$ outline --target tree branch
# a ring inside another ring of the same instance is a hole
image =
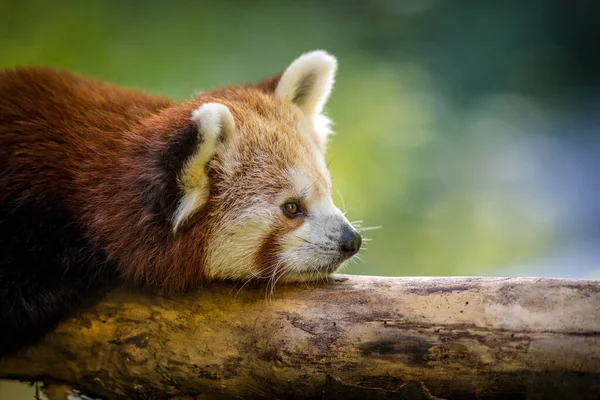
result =
[[[162,297],[121,289],[111,292],[101,303],[77,317],[64,322],[40,344],[19,355],[0,362],[0,377],[64,383],[105,398],[159,399],[215,398],[312,398],[503,399],[510,398],[597,399],[600,395],[600,281],[518,278],[377,278],[339,275],[327,285],[278,287],[272,300],[265,295],[265,288],[238,288],[220,283],[188,296]]]

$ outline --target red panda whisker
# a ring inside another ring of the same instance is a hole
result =
[[[267,286],[267,291],[269,287],[270,284],[270,297],[273,298],[274,296],[274,292],[275,286],[280,277],[284,275],[286,271],[285,270],[285,266],[284,268],[280,268],[283,264],[283,260],[280,260],[273,268],[273,272]],[[279,278],[276,277],[279,275]]]
[[[335,155],[333,155],[326,164],[327,169],[329,169],[329,167],[332,162],[335,158]]]
[[[346,261],[342,263],[338,268],[336,272],[336,273],[340,273],[346,269],[348,262]]]
[[[378,226],[362,227],[356,230],[360,231],[359,232],[375,230],[382,229],[383,226],[380,225]]]
[[[356,258],[356,260],[360,261],[364,263],[366,261],[358,254],[353,257]]]
[[[274,297],[275,289],[277,285],[277,284],[282,277],[286,275],[287,271],[285,271],[285,268],[282,268],[280,272],[277,275],[272,283],[271,288],[271,296]]]
[[[281,271],[275,279],[273,283],[273,290],[274,288],[282,277],[287,273],[287,268],[285,267],[286,264],[282,264],[285,266],[283,268],[281,268]]]
[[[231,294],[233,291],[241,282],[241,286],[236,293],[235,297],[238,297],[237,296],[244,287],[253,281],[258,281],[262,280],[269,279],[268,277],[261,276],[254,272],[255,271],[250,271],[250,276],[239,282],[236,282],[230,292]]]
[[[305,242],[315,246],[319,246],[317,244],[310,241],[304,238],[297,235],[292,235],[295,237]]]
[[[278,266],[275,266],[275,268],[273,268],[273,273],[268,281],[266,289],[270,299],[272,299],[274,296],[274,284],[275,286],[274,280],[277,273]]]
[[[312,183],[304,187],[300,192],[303,196],[306,196],[307,194],[308,189],[312,188],[316,183],[317,185],[318,180],[314,179]]]
[[[346,214],[346,207],[344,199],[339,189],[336,189],[337,192],[339,197],[340,197],[342,204],[342,212],[345,216]]]
[[[243,283],[238,290],[235,295],[234,298],[236,298],[244,287],[254,280],[261,278],[261,277],[253,275],[243,281]],[[235,289],[235,286],[234,287]]]
[[[320,283],[326,283],[327,281],[327,275],[321,274],[317,274],[317,282]]]

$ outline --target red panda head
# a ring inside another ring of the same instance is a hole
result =
[[[334,57],[322,51],[315,51],[301,56],[290,65],[281,76],[272,93],[261,93],[252,88],[233,89],[203,96],[207,101],[192,112],[191,118],[197,125],[202,138],[197,153],[187,161],[178,178],[183,195],[172,220],[174,234],[178,236],[180,226],[193,221],[194,214],[210,210],[214,219],[206,249],[204,273],[209,278],[245,279],[253,276],[262,277],[281,276],[285,280],[311,280],[331,273],[360,249],[361,237],[331,200],[331,181],[324,157],[330,123],[322,112],[333,85],[337,65]]]
[[[166,223],[163,233],[169,235],[169,246],[162,251],[152,248],[157,267],[151,273],[147,267],[148,262],[131,262],[135,252],[123,252],[122,260],[126,276],[175,289],[193,286],[204,279],[240,279],[263,278],[287,280],[315,280],[334,272],[344,261],[358,253],[362,238],[332,201],[331,182],[324,156],[329,130],[329,121],[322,112],[333,85],[337,64],[334,57],[320,50],[299,56],[281,75],[254,85],[218,89],[204,93],[189,102],[172,106],[144,125],[147,131],[177,131],[168,135],[167,150],[159,150],[161,161],[155,166],[157,173],[143,172],[152,179],[144,184],[156,204],[152,209],[161,209]],[[156,175],[174,176],[157,190]],[[143,242],[149,250],[148,241],[140,234],[130,240]],[[177,193],[169,197],[157,196],[158,192]]]

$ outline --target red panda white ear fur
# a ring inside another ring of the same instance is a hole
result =
[[[217,103],[206,103],[192,112],[191,121],[198,126],[199,141],[197,151],[184,166],[178,178],[178,183],[183,192],[183,196],[173,217],[173,232],[195,212],[206,203],[209,195],[209,184],[206,172],[206,165],[213,158],[220,140],[227,140],[232,134],[235,129],[235,123],[231,112],[225,105]]]
[[[284,71],[274,92],[275,96],[292,103],[296,104],[313,123],[318,137],[318,141],[324,151],[327,137],[330,133],[330,121],[322,114],[323,108],[329,97],[333,86],[337,67],[337,61],[335,57],[322,50],[317,50],[302,55],[291,63],[289,67]]]

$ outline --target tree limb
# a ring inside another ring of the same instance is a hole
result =
[[[328,285],[278,287],[272,300],[265,295],[265,288],[240,288],[216,283],[192,295],[163,297],[122,289],[110,293],[97,306],[61,324],[44,342],[0,363],[0,377],[16,379],[64,383],[105,398],[158,399],[229,398],[309,398],[504,399],[511,398],[596,399],[600,397],[600,281],[520,278],[381,278],[337,275]]]

